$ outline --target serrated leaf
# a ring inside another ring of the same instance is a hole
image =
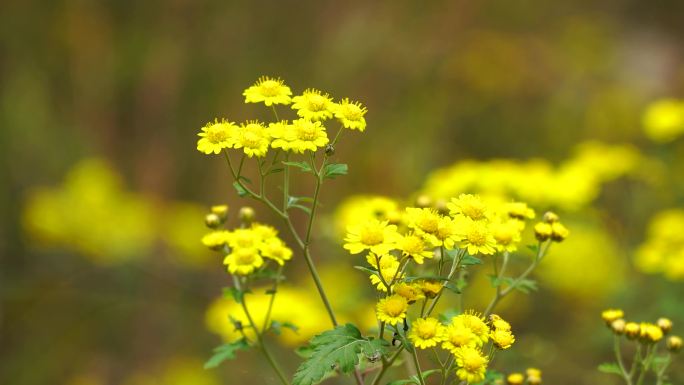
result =
[[[295,353],[301,357],[306,359],[312,356],[314,351],[313,347],[307,344],[307,345],[302,346],[295,349]]]
[[[461,291],[455,283],[451,282],[446,282],[443,287],[457,294],[461,294]]]
[[[360,331],[353,324],[347,324],[324,332],[313,337],[309,343],[313,351],[310,357],[303,362],[294,374],[292,385],[309,385],[318,384],[331,370],[338,369],[343,373],[350,373],[360,361],[359,355],[363,352],[366,356],[385,355],[387,341],[375,339],[370,340],[362,337]]]
[[[323,179],[324,178],[334,179],[336,176],[345,175],[348,173],[348,168],[347,164],[338,164],[332,163],[330,164],[326,164],[322,172]]]
[[[310,164],[301,161],[297,162],[287,162],[283,161],[282,163],[287,166],[289,166],[299,168],[302,172],[309,173],[314,173],[313,169],[311,168]]]
[[[271,330],[274,334],[279,335],[281,334],[283,328],[286,328],[291,330],[296,333],[297,333],[299,329],[297,326],[290,322],[282,322],[274,320],[272,320],[271,323],[269,330]]]
[[[245,197],[249,195],[249,194],[246,189],[243,188],[241,184],[237,181],[235,181],[234,183],[233,181],[233,186],[237,192],[240,197]]]
[[[204,364],[204,368],[207,369],[214,368],[220,365],[223,361],[234,359],[238,350],[242,350],[246,349],[250,346],[245,339],[242,339],[229,343],[224,344],[214,349],[214,353],[210,359]]]
[[[477,257],[469,255],[465,255],[460,262],[460,265],[465,266],[482,264],[483,263],[481,259]]]
[[[618,364],[614,363],[610,362],[612,363],[604,363],[599,365],[598,368],[599,371],[605,373],[611,374],[622,375],[622,372]]]

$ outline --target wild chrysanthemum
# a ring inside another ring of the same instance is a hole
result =
[[[470,329],[475,335],[478,339],[478,345],[481,346],[488,341],[489,337],[490,330],[483,318],[478,315],[472,311],[467,312],[459,315],[452,318],[452,324],[459,327],[464,327]]]
[[[606,309],[608,310],[604,310],[601,314],[602,319],[606,322],[607,325],[609,325],[614,321],[618,319],[624,318],[624,314],[623,310],[619,309]]]
[[[230,143],[237,149],[242,148],[245,154],[250,158],[254,156],[261,157],[265,156],[268,150],[270,143],[270,135],[264,126],[259,121],[248,121],[235,130],[231,138]]]
[[[255,236],[259,237],[262,241],[266,241],[270,239],[277,238],[278,233],[276,229],[269,225],[259,223],[255,223],[251,225],[251,229]]]
[[[465,248],[470,255],[483,254],[487,255],[494,254],[496,245],[496,242],[486,222],[482,221],[476,221],[469,218],[462,218],[457,222],[459,235],[462,238],[460,242],[460,247]]]
[[[418,208],[408,207],[405,212],[406,221],[409,228],[413,229],[415,233],[424,237],[428,242],[433,244],[438,243],[435,233],[439,230],[440,216],[435,209],[429,208]]]
[[[511,326],[508,322],[504,320],[499,316],[495,314],[491,314],[489,318],[493,329],[498,330],[510,331],[511,330]]]
[[[390,256],[388,254],[383,261],[382,259],[378,271],[382,278],[374,274],[370,276],[370,280],[372,284],[376,286],[378,290],[380,290],[384,292],[387,291],[387,287],[385,283],[388,285],[392,285],[393,279],[402,279],[404,276],[404,274],[399,272],[400,264],[399,262],[395,260],[391,262],[382,262],[384,261],[388,261]]]
[[[651,323],[640,323],[640,332],[639,334],[642,339],[648,342],[657,342],[663,338],[664,334],[662,330],[656,325]]]
[[[476,383],[480,382],[484,379],[488,362],[488,360],[478,348],[468,347],[463,347],[458,349],[454,354],[457,367],[456,374],[459,379],[468,383]]]
[[[201,129],[202,131],[197,135],[201,137],[197,143],[197,150],[206,154],[219,154],[223,149],[232,147],[230,140],[232,134],[237,127],[234,123],[223,120],[220,122],[216,121],[212,123],[208,123]]]
[[[217,230],[209,233],[202,237],[201,241],[203,245],[213,250],[219,250],[227,243],[230,236],[230,232],[223,230]]]
[[[426,250],[426,244],[422,238],[412,233],[399,236],[396,245],[397,249],[401,251],[402,255],[412,258],[417,264],[422,264],[425,258],[432,258],[434,253],[430,250]]]
[[[408,337],[415,347],[422,349],[433,347],[443,340],[444,334],[444,328],[437,319],[430,317],[426,318],[418,318],[411,324],[411,328],[408,334]]]
[[[521,373],[513,373],[509,375],[508,375],[506,380],[508,385],[522,385],[525,379],[524,375]]]
[[[322,124],[317,121],[311,121],[304,119],[300,119],[293,121],[289,131],[286,131],[286,138],[289,142],[288,146],[291,151],[298,153],[302,153],[305,151],[315,151],[319,148],[324,147],[329,141],[326,131]]]
[[[377,305],[377,317],[380,321],[385,322],[391,325],[395,325],[405,319],[408,306],[406,299],[400,295],[394,294],[394,295],[381,299]]]
[[[517,244],[521,241],[520,226],[516,220],[508,220],[504,221],[499,221],[490,223],[489,227],[496,242],[496,249],[500,251],[505,251],[512,252],[517,250]]]
[[[232,250],[232,252],[226,256],[223,263],[228,266],[228,270],[231,274],[246,275],[250,274],[263,265],[263,259],[259,254],[257,248],[238,248]]]
[[[313,120],[317,121],[329,119],[333,116],[333,112],[335,108],[335,104],[328,94],[324,94],[320,91],[315,89],[307,89],[300,95],[293,97],[292,102],[293,100],[292,108],[297,111],[297,115],[308,120]]]
[[[278,238],[268,238],[261,244],[260,249],[262,255],[266,258],[273,260],[280,265],[283,265],[285,261],[290,260],[293,254],[292,250],[286,246],[282,240]]]
[[[508,330],[496,329],[489,334],[495,346],[499,349],[504,350],[510,348],[515,341],[514,335]]]
[[[418,300],[424,298],[424,295],[422,291],[420,286],[414,283],[408,284],[410,283],[401,282],[394,285],[392,289],[393,292],[405,298],[409,304],[413,303]]]
[[[461,324],[455,324],[453,323],[445,327],[444,340],[442,344],[442,348],[448,350],[454,355],[458,348],[467,346],[470,347],[476,347],[480,341],[470,328],[466,327]]]
[[[239,228],[231,231],[228,237],[228,245],[232,248],[258,248],[262,240],[260,234],[248,228],[246,229]]]
[[[245,103],[256,103],[263,102],[267,107],[276,104],[290,104],[292,92],[288,86],[286,86],[282,80],[264,76],[259,78],[256,83],[248,88],[243,92],[243,96],[245,96]]]
[[[348,226],[345,241],[344,248],[348,250],[352,254],[357,254],[362,252],[368,250],[377,255],[385,255],[391,250],[395,248],[396,240],[398,236],[396,225],[389,225],[387,221],[369,220],[358,224]]]
[[[352,102],[347,98],[345,98],[337,104],[334,108],[335,117],[340,120],[344,127],[354,130],[355,129],[363,132],[366,127],[366,121],[364,116],[368,110],[359,102]]]
[[[520,220],[531,219],[535,218],[535,213],[533,209],[529,208],[527,204],[523,202],[510,202],[505,205],[504,210],[507,215],[511,218]]]
[[[436,280],[421,280],[419,283],[421,289],[424,295],[429,298],[433,298],[437,296],[441,290],[442,290],[443,286],[441,282]]]
[[[449,210],[451,215],[454,216],[461,214],[475,221],[489,220],[491,213],[489,209],[479,196],[468,194],[462,194],[457,198],[452,198],[450,203],[446,204]]]
[[[433,235],[432,240],[437,242],[432,245],[436,247],[443,246],[447,249],[453,249],[456,242],[461,240],[461,238],[458,234],[458,228],[456,224],[453,219],[449,217],[444,216],[439,219],[437,230]]]

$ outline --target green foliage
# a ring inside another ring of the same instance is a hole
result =
[[[599,365],[598,368],[599,371],[604,373],[611,374],[622,375],[622,372],[618,364],[614,363],[610,362],[612,363],[604,363]]]
[[[282,163],[287,166],[295,167],[300,169],[302,172],[314,174],[315,173],[310,164],[302,161],[295,162],[283,161]]]
[[[303,205],[301,202],[313,202],[313,199],[309,197],[301,197],[289,196],[288,198],[287,207],[288,209],[293,208],[297,208],[305,212],[310,215],[311,213],[311,208]]]
[[[235,359],[237,350],[245,350],[250,347],[248,343],[245,339],[241,339],[236,341],[229,343],[224,344],[214,349],[214,353],[210,359],[204,364],[204,368],[207,369],[218,367],[221,363],[227,360]]]
[[[239,181],[235,181],[234,183],[233,181],[233,186],[240,197],[245,197],[249,195],[248,191],[244,188],[242,186]]]
[[[386,385],[399,385],[416,384],[420,384],[420,379],[419,381],[418,375],[413,375],[408,379],[392,381]],[[422,371],[421,376],[424,380],[430,376],[436,373],[440,373],[442,371],[439,369],[431,369],[433,370],[428,370]]]
[[[478,383],[472,385],[492,385],[500,383],[504,382],[503,381],[504,377],[503,373],[500,372],[495,370],[487,370],[484,380]]]
[[[460,262],[460,265],[463,266],[476,265],[481,264],[483,263],[481,259],[477,257],[469,255],[465,255]]]
[[[329,164],[326,164],[322,172],[322,177],[325,179],[333,179],[337,176],[346,175],[348,172],[348,168],[347,164],[338,164],[333,163]]]
[[[224,297],[232,298],[236,301],[235,302],[239,304],[242,303],[245,294],[249,292],[250,291],[246,291],[240,290],[234,287],[226,287],[223,289],[223,293]]]
[[[271,323],[269,330],[271,330],[274,334],[279,335],[282,333],[282,329],[285,328],[289,329],[296,333],[298,332],[299,328],[294,324],[290,322],[282,322],[274,320],[272,320]]]
[[[310,340],[309,347],[311,354],[300,366],[295,373],[292,385],[311,385],[319,383],[331,370],[338,369],[343,373],[351,373],[360,360],[358,356],[362,353],[367,357],[374,357],[385,354],[387,342],[382,340],[364,338],[356,327],[350,323],[324,332],[315,336]]]

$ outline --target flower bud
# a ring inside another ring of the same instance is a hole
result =
[[[225,221],[227,217],[228,209],[228,205],[215,205],[210,208],[211,213],[217,215],[223,221]]]
[[[601,314],[602,319],[606,322],[607,325],[609,325],[614,321],[620,319],[624,317],[624,312],[620,309],[606,309],[608,310],[604,310]]]
[[[551,224],[559,221],[559,216],[553,212],[549,211],[545,213],[544,214],[542,220],[546,223]]]
[[[640,332],[640,328],[638,324],[634,322],[627,322],[625,325],[624,332],[627,337],[631,339],[632,339],[636,338],[639,334]]]
[[[334,155],[335,153],[335,149],[333,145],[331,144],[327,144],[325,148],[325,155],[329,157]]]
[[[212,229],[215,229],[222,225],[223,221],[221,219],[218,215],[213,213],[210,213],[205,216],[205,222],[206,226]]]
[[[524,380],[524,377],[522,373],[511,373],[507,378],[507,383],[510,385],[519,385],[523,384]]]
[[[541,242],[548,240],[551,237],[552,233],[552,229],[551,225],[547,223],[539,222],[534,227],[535,237]]]
[[[657,325],[650,323],[642,323],[640,326],[640,337],[644,342],[649,343],[654,343],[660,341],[663,337],[663,332]]]
[[[552,240],[556,242],[561,242],[566,239],[569,234],[569,230],[563,225],[559,222],[553,222],[551,225],[552,232],[551,237]]]
[[[665,334],[669,333],[672,329],[673,324],[671,320],[667,318],[659,318],[656,322],[656,324],[662,331]]]
[[[254,220],[255,216],[255,212],[251,207],[245,206],[240,208],[239,213],[239,218],[242,224],[245,225],[250,225]]]
[[[669,336],[666,342],[667,348],[670,352],[677,353],[681,349],[682,345],[682,338],[681,338],[677,336]]]
[[[426,208],[431,207],[432,203],[432,199],[429,196],[425,195],[421,195],[417,197],[415,202],[415,206],[419,208]]]
[[[442,215],[447,215],[449,214],[449,210],[447,206],[447,201],[443,199],[440,199],[435,202],[435,209]]]
[[[532,385],[538,385],[542,383],[542,379],[541,376],[542,374],[540,370],[535,368],[528,368],[526,371],[528,383]]]
[[[625,320],[621,319],[617,319],[610,324],[610,326],[612,330],[615,334],[620,335],[624,333],[626,324]]]

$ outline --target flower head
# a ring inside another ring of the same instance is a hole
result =
[[[520,226],[516,220],[508,220],[500,222],[494,222],[489,225],[493,236],[496,242],[496,250],[512,252],[517,249],[517,244],[521,241]]]
[[[479,338],[473,333],[471,329],[461,324],[455,324],[453,323],[446,326],[444,336],[444,340],[441,347],[455,354],[458,348],[467,346],[470,347],[475,347],[479,345]]]
[[[237,127],[234,123],[223,120],[220,122],[216,121],[208,123],[201,129],[202,131],[197,135],[201,137],[197,143],[197,150],[206,154],[219,154],[223,149],[232,147],[230,139],[234,131]]]
[[[285,85],[282,80],[272,78],[265,76],[263,76],[258,79],[256,83],[248,88],[243,92],[243,96],[245,96],[245,103],[256,103],[263,102],[267,106],[278,104],[284,104],[286,105],[291,103],[291,97],[292,93],[289,87]]]
[[[468,194],[462,194],[457,198],[452,198],[450,203],[446,204],[449,210],[451,215],[455,216],[460,214],[475,221],[487,220],[491,217],[491,213],[489,209],[479,196]]]
[[[490,332],[490,330],[483,318],[472,311],[467,312],[459,315],[452,318],[452,324],[457,326],[464,327],[469,329],[477,336],[478,340],[478,345],[481,346],[488,341]]]
[[[514,335],[508,330],[496,329],[489,334],[495,346],[499,349],[504,350],[510,348],[515,341]]]
[[[535,213],[533,209],[529,208],[527,204],[523,202],[510,202],[505,205],[504,210],[507,215],[511,218],[520,220],[531,219],[535,218]]]
[[[233,147],[237,149],[242,148],[245,154],[250,158],[254,156],[259,157],[265,156],[270,144],[271,137],[266,128],[259,121],[249,121],[244,123],[234,131],[230,141]]]
[[[413,233],[410,233],[406,235],[401,235],[398,237],[396,245],[397,249],[401,251],[402,255],[412,258],[417,263],[422,265],[424,258],[433,258],[433,252],[429,250],[426,250],[426,245],[422,237],[420,237]]]
[[[354,225],[348,226],[345,241],[344,248],[348,250],[352,254],[357,254],[367,250],[378,255],[383,255],[389,253],[389,251],[395,248],[395,243],[398,236],[396,225],[389,225],[387,221],[380,221],[373,219]]]
[[[511,373],[511,374],[507,376],[507,381],[508,385],[522,385],[525,379],[524,375],[521,373]]]
[[[359,102],[351,102],[347,97],[333,107],[335,117],[341,121],[344,127],[354,130],[355,129],[363,132],[366,127],[366,121],[364,116],[368,110]]]
[[[223,263],[228,266],[228,270],[231,274],[246,275],[250,274],[263,265],[263,259],[259,254],[257,248],[238,248],[232,250],[232,252],[226,256]]]
[[[430,317],[426,318],[421,318],[417,319],[411,324],[411,328],[408,334],[409,340],[417,347],[421,349],[425,349],[436,346],[440,342],[441,342],[444,336],[444,328],[437,319]]]
[[[614,321],[618,319],[624,318],[624,314],[623,310],[619,309],[606,309],[608,310],[604,310],[601,314],[602,319],[609,325]]]
[[[496,242],[494,237],[487,224],[482,221],[476,221],[469,218],[462,218],[458,221],[459,233],[462,239],[460,242],[461,247],[467,249],[467,251],[470,255],[481,254],[487,255],[492,254],[496,251]]]
[[[456,374],[459,379],[468,383],[476,383],[481,381],[484,379],[488,362],[487,356],[486,358],[480,349],[466,346],[464,347],[458,348],[454,354],[457,367]]]
[[[203,245],[213,250],[219,250],[227,243],[230,236],[230,232],[223,230],[216,230],[209,233],[202,237],[201,241]]]
[[[414,283],[408,284],[410,283],[401,282],[394,285],[392,289],[394,293],[399,295],[405,298],[409,304],[413,303],[418,300],[424,298],[424,295],[422,291],[420,286]]]
[[[285,244],[281,239],[277,238],[268,238],[261,244],[260,249],[262,255],[266,258],[273,260],[280,265],[284,265],[284,261],[290,260],[293,254],[292,250],[288,247]]]
[[[315,89],[307,89],[300,95],[293,97],[293,103],[291,107],[295,110],[297,110],[297,115],[308,120],[312,120],[317,121],[329,119],[333,116],[333,111],[335,108],[335,104],[328,94],[324,94],[320,91]]]
[[[395,294],[382,299],[381,299],[377,305],[377,315],[378,319],[391,325],[395,325],[405,319],[408,307],[408,303],[404,297]]]

